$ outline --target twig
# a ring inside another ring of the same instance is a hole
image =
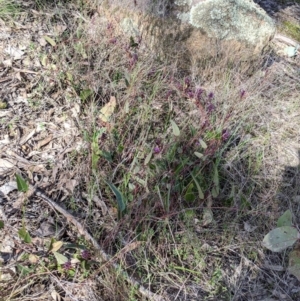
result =
[[[68,222],[70,222],[77,228],[78,232],[86,238],[93,245],[96,250],[97,254],[100,255],[101,260],[107,262],[111,260],[111,256],[106,253],[101,247],[98,243],[78,221],[68,212],[60,206],[55,202],[49,198],[40,190],[39,190],[32,185],[30,185],[29,194],[31,195],[35,194],[46,202],[53,208],[62,214],[66,218]],[[135,287],[138,287],[138,291],[145,297],[151,300],[156,301],[166,301],[169,299],[162,296],[154,293],[147,289],[143,286],[136,280],[130,276],[127,272],[122,269],[120,265],[116,263],[112,263],[113,268],[119,272],[117,273],[121,273],[125,280],[131,285]]]
[[[31,71],[33,70],[23,69],[13,68],[15,71],[25,73],[35,74],[39,74],[39,72]]]

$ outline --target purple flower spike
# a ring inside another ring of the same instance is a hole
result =
[[[161,149],[157,146],[153,148],[155,149],[153,150],[154,154],[159,154],[161,151]]]
[[[191,99],[194,98],[194,92],[190,90],[189,89],[186,93],[187,97]]]
[[[211,103],[209,103],[207,107],[207,112],[210,113],[216,109],[216,107]]]
[[[72,267],[72,265],[70,261],[68,261],[63,264],[63,269],[66,270],[70,270]]]
[[[195,95],[194,96],[197,101],[200,101],[201,99],[202,94],[204,90],[200,88],[197,88],[195,92]]]
[[[189,87],[191,83],[191,81],[189,77],[186,77],[184,81],[186,86]]]
[[[214,93],[212,92],[210,92],[208,96],[208,97],[210,100],[214,98]]]
[[[226,129],[225,128],[222,132],[222,141],[227,141],[230,135],[229,131]]]
[[[245,96],[246,92],[246,91],[242,89],[240,92],[240,97],[243,98]]]
[[[86,260],[90,259],[91,255],[89,251],[87,250],[83,250],[81,253],[81,257]]]

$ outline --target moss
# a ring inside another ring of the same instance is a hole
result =
[[[282,23],[283,27],[283,31],[287,34],[292,38],[298,41],[300,41],[300,25],[296,23],[296,24],[292,22],[288,21],[285,21]]]

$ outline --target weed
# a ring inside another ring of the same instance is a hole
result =
[[[300,27],[298,23],[296,23],[289,21],[283,21],[283,31],[285,31],[289,36],[298,41],[300,41]]]
[[[19,6],[15,1],[9,0],[0,0],[0,18],[13,17],[17,15],[20,11],[20,7]]]

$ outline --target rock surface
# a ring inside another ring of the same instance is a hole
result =
[[[239,52],[239,56],[247,58],[253,55],[259,55],[275,34],[275,24],[265,11],[251,0],[178,0],[174,1],[168,0],[107,0],[99,7],[99,15],[109,21],[116,20],[117,30],[129,36],[142,38],[147,46],[160,56],[165,57],[176,55],[182,53],[185,58],[196,60],[210,55],[215,56],[226,50],[232,53]]]

